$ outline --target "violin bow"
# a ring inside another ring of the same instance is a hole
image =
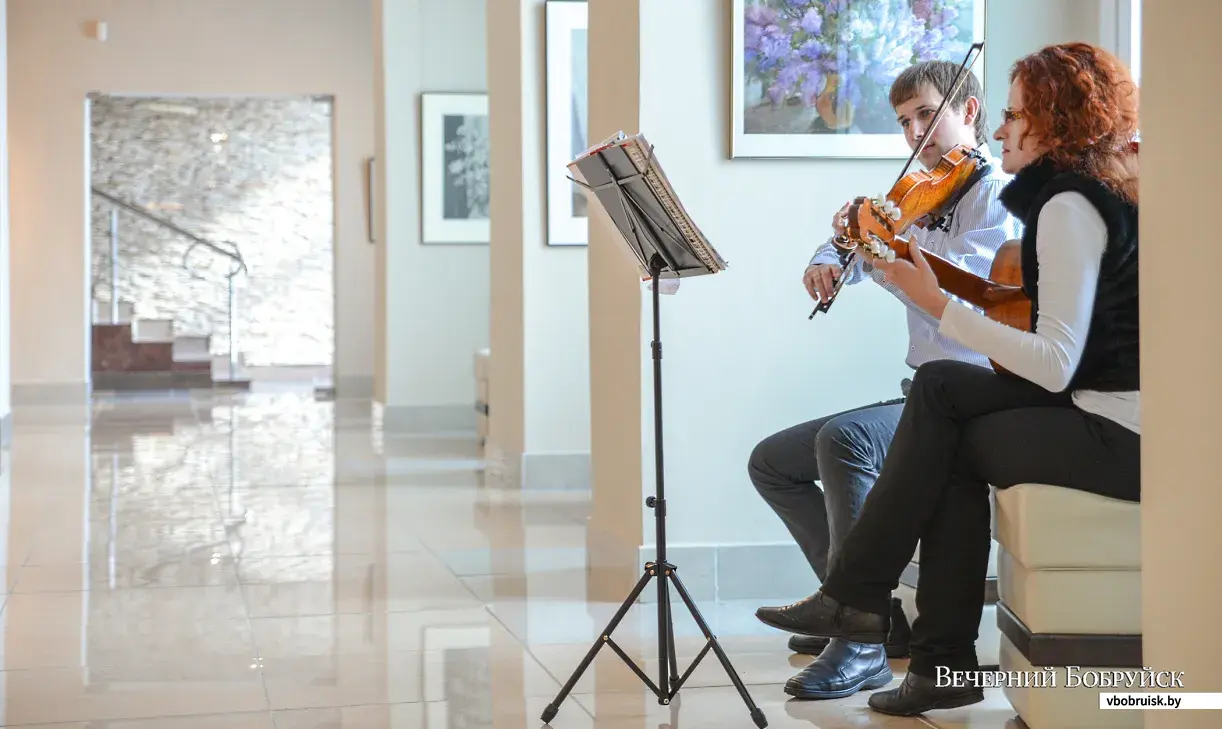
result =
[[[904,178],[912,164],[927,145],[949,105],[950,100],[958,93],[975,63],[983,52],[984,42],[980,41],[971,45],[962,63],[950,92],[944,96],[929,127],[922,136],[922,140],[913,150],[892,187]],[[844,259],[841,276],[836,282],[831,294],[826,300],[820,301],[807,320],[813,319],[817,313],[828,311],[842,287],[845,273],[856,257],[856,250],[851,250]],[[972,52],[976,52],[975,58]]]
[[[915,160],[927,145],[949,105],[950,100],[957,94],[965,81],[970,70],[983,51],[984,42],[980,41],[971,45],[957,74],[955,82],[950,91],[942,100],[929,127],[922,136],[922,140],[914,149],[893,185],[902,180]],[[974,59],[972,55],[973,51],[978,51]]]

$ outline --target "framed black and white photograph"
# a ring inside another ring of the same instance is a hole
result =
[[[426,244],[486,244],[490,241],[489,188],[490,171],[488,99],[486,94],[454,93],[425,93],[421,100],[422,122],[422,242]]]
[[[901,71],[918,62],[941,59],[961,65],[972,43],[984,40],[985,0],[732,0],[731,97],[731,157],[806,158],[906,158],[910,154],[889,101],[890,87]],[[971,70],[984,85],[984,57],[980,53]]]
[[[587,207],[589,201],[579,187],[568,179],[566,165],[588,148],[587,54],[588,20],[587,3],[568,0],[550,0],[546,4],[546,114],[547,123],[546,158],[548,245],[588,245]]]

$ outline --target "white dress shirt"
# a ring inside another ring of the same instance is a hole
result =
[[[1012,177],[1001,171],[1000,163],[981,148],[991,166],[990,172],[975,183],[960,200],[952,214],[948,231],[911,228],[909,232],[911,242],[963,269],[988,279],[996,251],[1006,241],[1021,238],[1023,226],[997,199]],[[902,291],[885,281],[880,270],[864,262],[858,255],[845,273],[845,286],[855,284],[869,277],[896,296],[906,306],[909,341],[906,363],[914,369],[928,361],[943,359],[959,360],[991,368],[988,357],[941,333],[938,320],[910,301]],[[809,264],[840,264],[838,250],[830,239],[818,248]]]

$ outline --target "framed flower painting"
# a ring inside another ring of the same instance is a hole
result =
[[[984,41],[984,0],[732,0],[732,124],[731,157],[907,158],[910,154],[889,101],[889,86],[902,71],[918,61],[941,60],[962,64],[972,43]],[[972,70],[983,85],[984,57],[976,56]]]

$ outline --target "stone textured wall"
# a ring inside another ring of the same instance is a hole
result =
[[[200,99],[100,97],[91,106],[92,185],[204,238],[238,245],[250,273],[235,278],[234,329],[237,350],[252,365],[332,365],[334,357],[332,102],[308,98],[244,99]],[[134,302],[137,316],[174,319],[179,334],[212,334],[213,353],[228,352],[225,275],[229,260],[198,246],[187,261],[195,275],[184,268],[184,257],[192,242],[127,211],[119,211],[119,299]],[[93,298],[108,305],[111,300],[110,225],[111,204],[95,196],[92,205]]]

